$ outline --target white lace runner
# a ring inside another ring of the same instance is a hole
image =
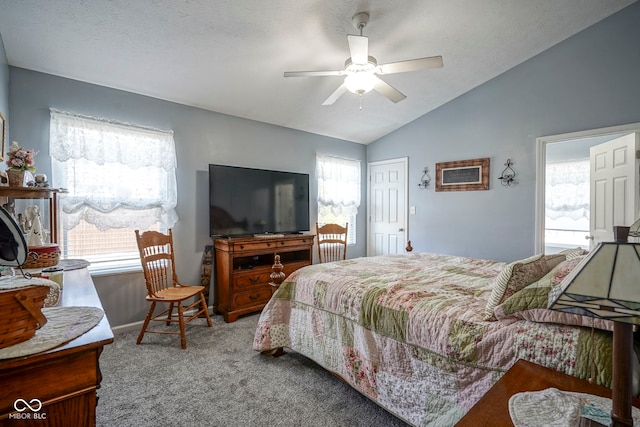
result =
[[[550,388],[539,391],[517,393],[509,398],[509,411],[514,427],[537,427],[541,426],[558,427],[571,427],[579,425],[580,417],[584,417],[605,425],[610,425],[611,421],[610,415],[612,407],[611,399],[584,393],[562,391],[555,388]],[[640,409],[632,407],[632,416],[635,425],[640,425]]]

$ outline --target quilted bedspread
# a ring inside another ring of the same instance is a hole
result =
[[[491,291],[491,282],[506,264],[494,261],[423,253],[404,254],[361,258],[333,263],[312,265],[296,271],[287,278],[262,312],[254,339],[254,349],[260,351],[287,347],[313,360],[326,369],[340,376],[356,389],[397,416],[416,426],[453,426],[519,357],[585,379],[595,373],[596,382],[609,386],[611,375],[611,339],[609,333],[558,324],[536,323],[513,318],[496,321],[483,321],[483,313]]]

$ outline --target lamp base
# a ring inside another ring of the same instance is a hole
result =
[[[632,385],[631,381],[632,375],[632,358],[635,357],[633,350],[633,325],[629,323],[615,322],[613,334],[612,387],[612,409],[611,416],[612,420],[611,427],[633,427],[632,410]]]

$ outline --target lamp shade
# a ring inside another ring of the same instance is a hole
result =
[[[635,324],[640,324],[640,243],[603,242],[590,252],[560,284],[557,288],[553,289],[549,295],[550,309],[559,311]]]

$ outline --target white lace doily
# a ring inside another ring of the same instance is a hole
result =
[[[0,359],[6,359],[34,354],[51,349],[74,339],[88,331],[98,324],[104,315],[104,313],[100,308],[92,307],[73,306],[71,307],[55,307],[43,308],[42,313],[47,317],[47,322],[43,327],[36,331],[35,336],[28,340],[11,346],[0,349]]]
[[[550,388],[540,391],[515,393],[509,400],[509,411],[514,427],[536,427],[540,426],[559,427],[572,427],[578,425],[581,416],[598,422],[604,425],[610,425],[611,421],[610,415],[612,407],[611,399],[583,393],[562,391],[555,388]],[[632,416],[635,425],[640,425],[640,409],[632,407]]]

